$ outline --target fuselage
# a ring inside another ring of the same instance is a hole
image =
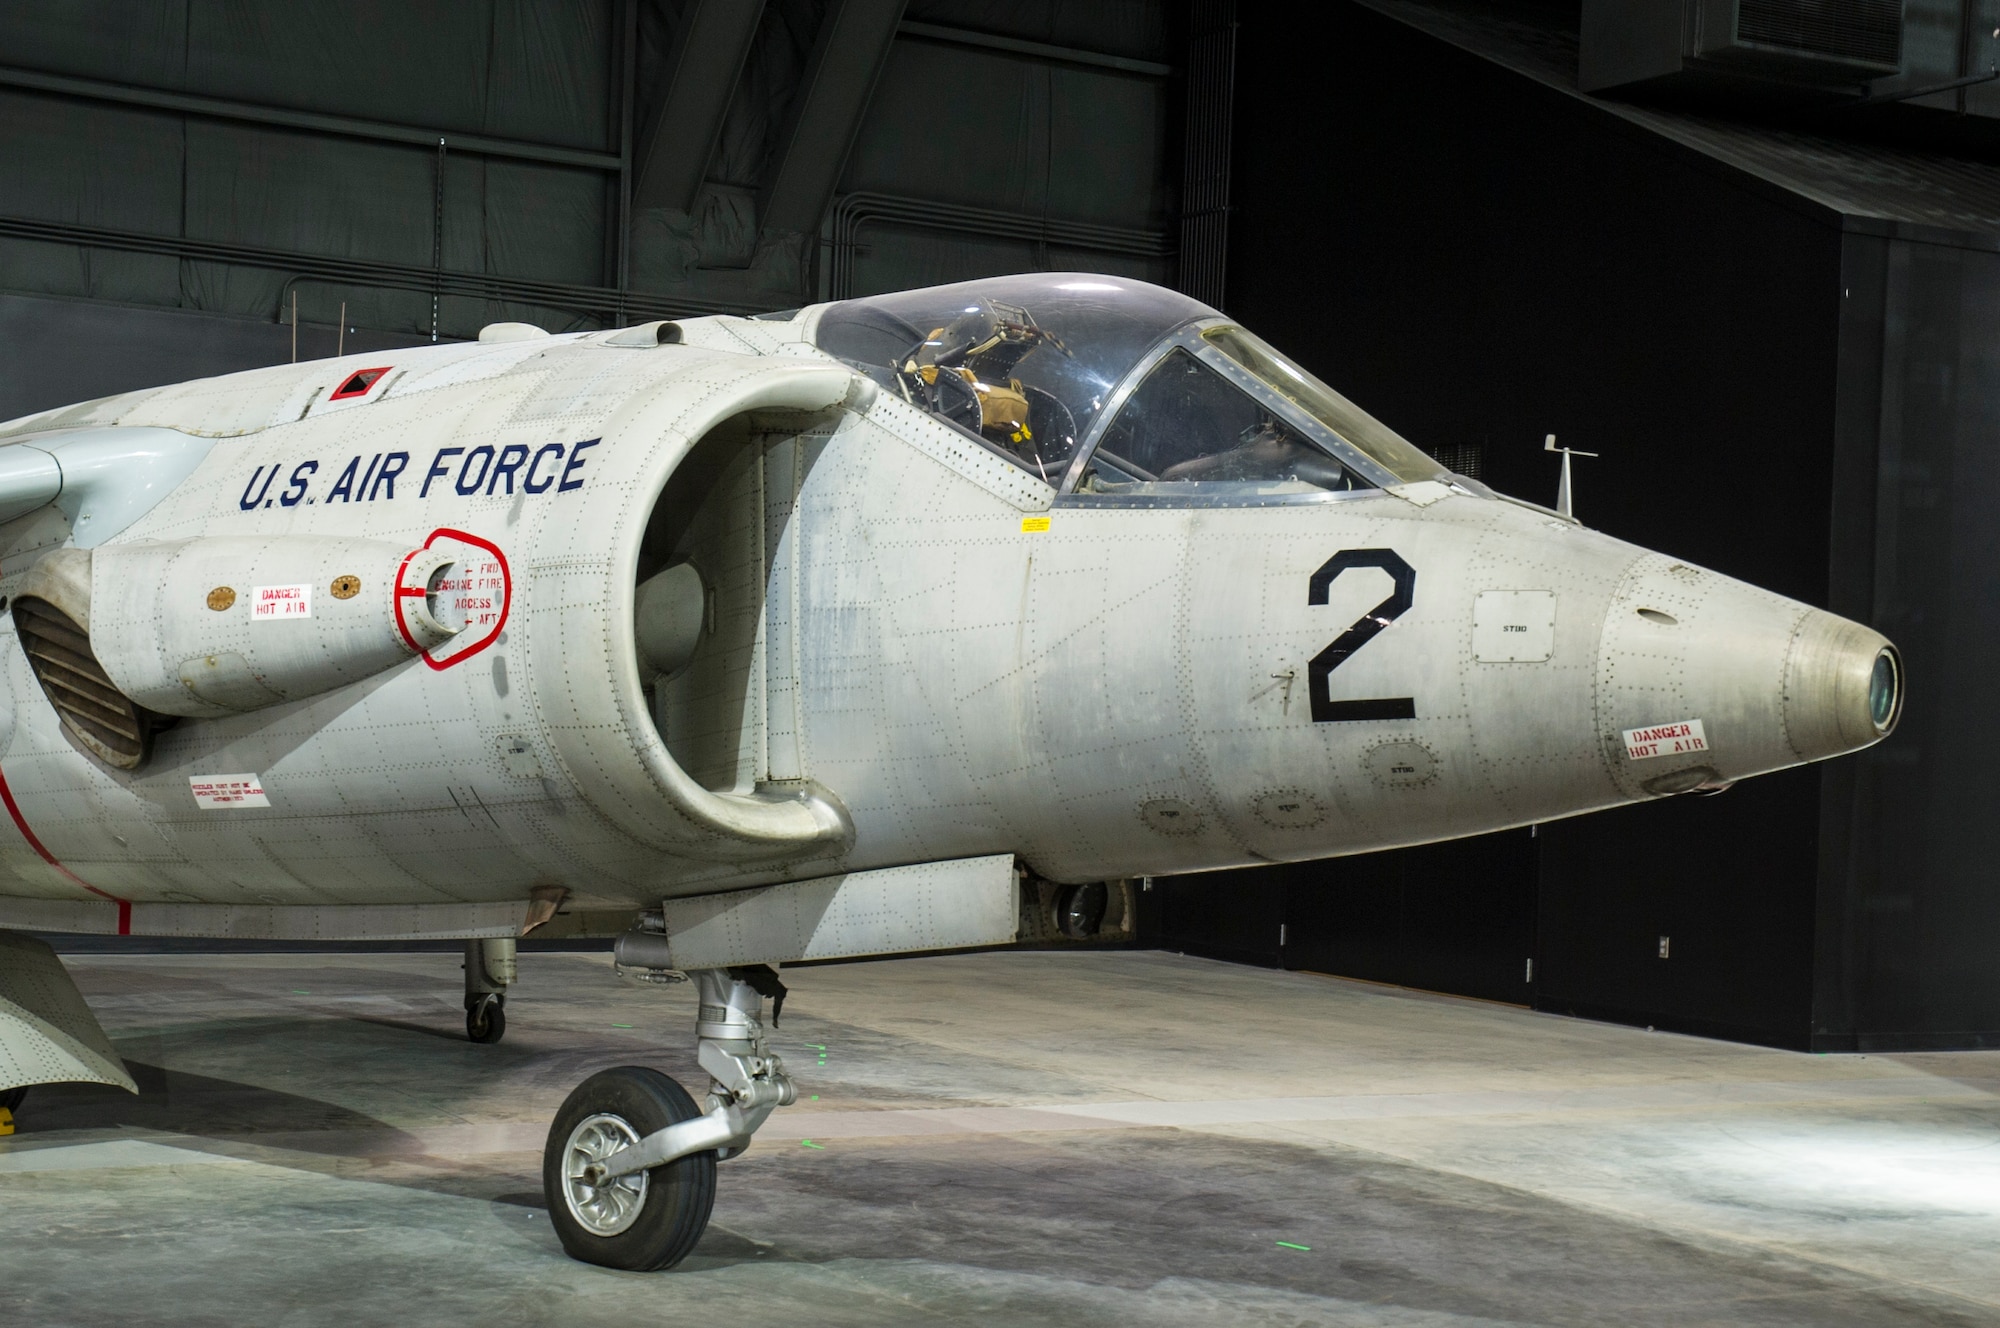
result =
[[[713,318],[681,323],[678,344],[615,344],[608,333],[428,348],[253,371],[16,421],[0,438],[33,446],[159,430],[200,440],[190,470],[107,538],[56,503],[0,527],[0,593],[14,595],[45,554],[77,546],[140,585],[152,551],[203,540],[360,541],[453,555],[438,611],[455,635],[353,682],[159,729],[142,767],[121,770],[77,742],[46,698],[10,620],[0,627],[0,760],[18,833],[0,833],[1,895],[263,905],[519,901],[538,885],[623,904],[840,871],[1013,852],[1044,877],[1076,881],[1317,858],[1472,834],[1705,787],[1867,745],[1894,723],[1877,694],[1887,643],[1867,629],[1446,477],[1290,499],[1095,494],[1010,460],[816,348],[810,309],[790,321]],[[635,586],[661,565],[698,571],[699,627],[671,675],[652,674],[634,643]],[[246,613],[245,640],[321,630],[284,617],[284,585],[226,584],[231,603],[158,603],[159,616]],[[355,565],[356,600],[399,593],[392,571]],[[306,585],[330,611],[347,573]],[[388,371],[344,397],[358,370]]]

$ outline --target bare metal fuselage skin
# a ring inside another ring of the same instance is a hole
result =
[[[0,525],[0,593],[16,594],[38,560],[70,545],[92,552],[93,633],[137,642],[111,671],[138,676],[157,637],[261,643],[315,631],[347,603],[318,581],[312,617],[263,616],[251,544],[244,577],[161,571],[157,584],[232,589],[229,603],[132,604],[167,547],[198,540],[349,539],[456,556],[454,642],[305,698],[185,719],[157,734],[145,765],[126,772],[85,751],[57,720],[8,620],[0,629],[0,764],[24,835],[0,826],[1,894],[38,899],[322,906],[520,901],[539,885],[618,905],[875,867],[1013,852],[1050,879],[1077,881],[1315,858],[1467,835],[1725,782],[1867,745],[1868,672],[1886,643],[1867,629],[1529,507],[1433,481],[1288,505],[1118,505],[1065,495],[812,348],[811,309],[792,322],[694,319],[677,346],[610,345],[605,334],[422,349],[252,371],[16,422],[0,440],[42,446],[145,429],[198,438],[188,472],[106,540],[59,503]],[[694,656],[670,679],[648,680],[634,643],[635,588],[655,511],[674,480],[686,511],[659,538],[699,571],[706,603]],[[394,615],[395,568],[356,563],[353,602]],[[268,807],[216,801],[214,780],[254,775]],[[354,400],[331,399],[358,368],[392,369]],[[1361,642],[1329,668],[1330,644]]]

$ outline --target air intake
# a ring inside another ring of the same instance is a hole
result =
[[[44,599],[17,596],[12,608],[18,636],[35,676],[66,727],[77,740],[111,766],[129,770],[141,766],[149,755],[152,735],[161,718],[141,708],[117,690],[95,656],[88,635],[76,622]]]

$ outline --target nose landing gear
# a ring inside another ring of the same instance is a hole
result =
[[[770,967],[696,971],[698,1060],[712,1078],[703,1113],[674,1079],[648,1067],[622,1066],[593,1075],[571,1093],[554,1119],[544,1151],[543,1178],[548,1212],[566,1251],[580,1261],[627,1270],[656,1270],[671,1267],[692,1251],[706,1227],[714,1199],[716,1163],[740,1155],[773,1109],[796,1101],[796,1089],[765,1042],[761,1011],[765,993],[782,1003],[784,989]]]

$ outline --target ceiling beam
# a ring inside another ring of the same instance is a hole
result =
[[[759,202],[760,226],[765,232],[817,233],[830,202],[901,20],[905,0],[834,0],[826,13],[776,146]]]
[[[649,123],[641,127],[634,206],[690,211],[705,176],[764,9],[764,0],[692,0],[685,12],[669,63],[662,72],[665,90]]]
[[[1158,78],[1170,77],[1174,72],[1173,65],[924,22],[904,21],[898,27],[899,35],[934,42],[987,49],[1026,56],[1045,61],[1112,70]]]
[[[351,138],[416,145],[434,149],[443,141],[452,151],[536,161],[616,173],[621,167],[619,155],[310,112],[305,112],[14,68],[0,67],[0,85],[28,91]]]

